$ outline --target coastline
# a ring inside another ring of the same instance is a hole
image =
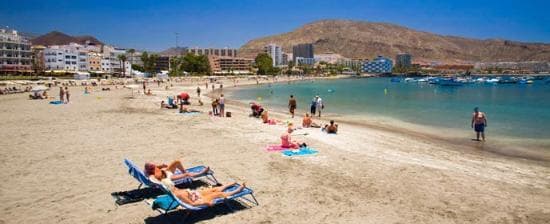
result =
[[[71,87],[72,102],[65,105],[50,105],[43,101],[28,101],[24,95],[12,95],[0,98],[0,135],[5,136],[0,142],[1,178],[8,181],[0,182],[0,223],[39,223],[45,221],[59,223],[167,223],[180,222],[185,215],[183,210],[161,215],[142,202],[119,206],[115,206],[109,193],[136,189],[138,184],[128,173],[122,162],[124,158],[131,159],[141,167],[146,161],[167,162],[180,158],[186,167],[197,165],[208,165],[214,171],[218,180],[224,183],[233,181],[244,182],[254,190],[260,205],[228,213],[222,208],[213,208],[204,213],[192,214],[187,221],[214,223],[482,223],[508,222],[545,223],[550,219],[550,170],[548,163],[483,153],[466,153],[447,144],[390,130],[383,130],[345,123],[339,135],[327,135],[316,129],[300,129],[295,139],[307,142],[311,147],[319,151],[319,155],[289,159],[278,153],[266,152],[265,146],[280,143],[279,135],[286,129],[283,125],[267,125],[254,118],[248,117],[249,107],[231,99],[227,100],[226,110],[233,112],[231,118],[210,117],[206,113],[212,108],[203,96],[204,106],[198,106],[193,93],[190,107],[205,112],[194,116],[181,115],[172,110],[159,108],[159,102],[184,90],[192,94],[199,83],[203,88],[204,82],[176,84],[168,89],[151,85],[154,96],[132,94],[127,88],[101,92],[98,87],[89,95],[81,95],[82,87]],[[273,112],[273,116],[279,119],[288,119],[288,114]],[[298,117],[291,121],[300,122]]]
[[[550,162],[550,154],[547,147],[550,143],[548,140],[515,138],[499,136],[497,137],[488,136],[488,141],[484,142],[470,141],[474,134],[472,130],[463,130],[452,128],[437,127],[421,124],[406,122],[395,118],[369,114],[350,116],[349,115],[325,113],[321,119],[314,117],[314,120],[320,120],[320,123],[327,124],[330,120],[334,120],[338,123],[344,124],[348,127],[352,127],[350,131],[352,132],[358,128],[364,128],[400,134],[409,138],[417,138],[426,141],[431,141],[443,144],[452,149],[475,154],[482,154],[488,156],[505,156],[513,158],[526,159],[543,162]],[[270,116],[274,116],[278,119],[285,119],[289,117],[287,108],[267,105],[263,106],[269,106]],[[229,88],[229,97],[234,95],[232,92],[255,85],[256,84],[247,84]],[[227,101],[248,109],[248,104],[244,100],[232,99]],[[310,111],[297,109],[296,113],[297,117],[303,117],[303,114]],[[209,94],[211,98],[215,93],[219,95],[219,91]],[[525,141],[529,142],[529,146],[525,146]],[[298,121],[298,126],[301,126],[301,121]],[[300,81],[309,81],[307,80],[297,80]],[[352,77],[343,77],[346,78],[354,78]]]

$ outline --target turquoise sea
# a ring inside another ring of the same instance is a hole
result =
[[[459,86],[442,86],[425,83],[409,82],[391,82],[389,78],[363,78],[361,79],[350,79],[303,81],[291,83],[267,84],[242,88],[231,93],[231,97],[244,101],[257,101],[269,108],[285,109],[290,94],[296,95],[298,102],[298,109],[302,112],[309,111],[310,102],[315,95],[321,96],[326,107],[323,112],[332,117],[359,116],[385,117],[409,123],[433,127],[440,127],[470,133],[470,121],[474,106],[487,114],[488,120],[487,134],[504,138],[542,140],[550,140],[550,85],[543,80],[538,80],[531,84],[484,84],[476,83]]]

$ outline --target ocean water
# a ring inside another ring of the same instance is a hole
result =
[[[470,127],[471,118],[474,107],[479,107],[481,111],[486,113],[488,120],[487,134],[504,138],[543,140],[550,140],[550,85],[542,81],[537,81],[533,84],[467,84],[463,86],[443,86],[421,83],[391,82],[389,78],[370,78],[366,79],[348,79],[305,81],[292,83],[266,84],[238,89],[229,95],[233,98],[244,101],[256,101],[268,108],[276,108],[283,109],[287,106],[289,95],[293,94],[297,99],[299,112],[309,111],[310,100],[316,95],[321,96],[325,105],[324,113],[332,116],[347,117],[345,116],[385,117],[409,123],[433,127],[442,127],[459,131],[473,132]]]

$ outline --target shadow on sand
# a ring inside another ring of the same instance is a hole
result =
[[[195,223],[216,218],[216,217],[221,215],[225,215],[245,209],[250,207],[244,205],[237,201],[230,200],[225,203],[218,204],[210,208],[204,209],[199,211],[189,212],[185,210],[179,209],[175,211],[170,212],[166,214],[161,214],[157,216],[153,217],[148,217],[143,221],[147,224],[155,224],[178,223]]]

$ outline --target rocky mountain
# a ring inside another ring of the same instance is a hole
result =
[[[506,40],[494,39],[483,40],[451,36],[447,36],[414,30],[393,24],[342,20],[321,20],[303,26],[291,32],[261,38],[249,41],[239,49],[239,56],[252,57],[262,51],[264,46],[270,43],[280,44],[285,52],[292,52],[292,46],[301,43],[314,43],[315,54],[333,52],[349,58],[375,58],[378,54],[394,58],[396,54],[406,52],[413,55],[413,61],[420,62],[437,61],[451,63],[459,63],[497,61],[550,61],[550,43],[526,43]]]
[[[98,45],[103,45],[103,43],[94,37],[92,36],[71,36],[61,32],[57,31],[52,31],[52,32],[39,36],[35,38],[31,39],[32,44],[35,45],[43,45],[47,46],[52,45],[61,45],[68,44],[72,42],[74,43],[85,44],[87,40],[91,43]]]

